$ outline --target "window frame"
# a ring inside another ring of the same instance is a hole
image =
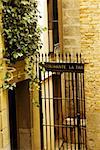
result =
[[[60,50],[60,53],[64,52],[63,51],[63,35],[62,28],[63,30],[62,26],[63,28],[62,23],[62,0],[57,0],[58,15],[58,33],[59,43],[57,43],[55,49],[54,47],[54,43],[53,38],[54,40],[53,31],[54,33],[53,28],[53,20],[54,22],[53,15],[53,0],[47,0],[47,4],[48,16],[48,34],[49,42],[48,40],[49,46],[49,53],[55,53],[55,52],[57,48]]]

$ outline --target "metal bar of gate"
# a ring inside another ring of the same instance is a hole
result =
[[[65,82],[67,82],[66,73],[64,73],[65,86],[65,97],[67,95],[67,91],[66,86],[67,83]],[[68,139],[68,135],[67,124],[67,120],[66,123],[66,129],[65,127],[66,133],[66,142]],[[65,114],[67,110],[67,103],[68,99],[66,97],[65,102]],[[66,149],[68,149],[68,141],[66,144]]]
[[[75,88],[74,77],[74,73],[72,73],[72,94],[73,108],[74,113],[73,111],[74,114],[73,116],[74,118],[74,146],[75,150],[76,150],[76,133],[75,130],[76,132],[75,127],[76,129],[75,124],[75,117],[76,119],[75,114],[75,97],[74,99],[75,93]]]
[[[43,136],[43,128],[42,123],[43,125],[43,120],[42,107],[42,101],[41,97],[42,93],[41,95],[41,88],[42,90],[41,85],[41,68],[39,66],[39,82],[40,80],[39,85],[39,103],[41,107],[40,108],[40,127],[41,131],[40,129],[41,134],[40,132],[41,140],[41,147],[43,147],[43,140],[42,142]]]
[[[84,83],[84,73],[83,76],[83,91],[84,103],[84,117],[86,121],[86,112],[85,109],[86,111],[85,104],[85,96]],[[85,141],[84,145],[86,149],[87,150],[87,141],[86,128],[86,124],[85,126]]]
[[[78,136],[77,139],[78,137],[78,150],[80,150],[80,105],[79,92],[79,75],[76,71],[75,75],[76,85],[76,104],[77,118],[77,130],[78,134],[77,132]],[[78,54],[76,54],[77,64],[78,62]]]
[[[86,138],[86,128],[85,121],[86,117],[85,110],[85,104],[84,85],[84,75],[83,70],[81,73],[81,69],[76,69],[75,72],[73,70],[71,71],[64,70],[64,79],[65,81],[63,82],[65,87],[65,99],[62,99],[61,95],[56,95],[56,97],[51,98],[50,95],[50,87],[49,72],[52,72],[52,75],[55,75],[55,83],[57,88],[62,88],[57,85],[61,86],[58,82],[57,77],[59,73],[61,74],[63,70],[63,68],[61,68],[62,70],[56,69],[56,65],[60,66],[61,64],[61,67],[65,65],[66,66],[71,64],[71,55],[69,55],[69,64],[67,61],[64,65],[62,62],[64,58],[63,55],[58,54],[56,60],[58,57],[59,64],[55,63],[55,68],[51,69],[46,68],[48,70],[43,73],[44,75],[44,81],[43,79],[44,84],[42,88],[41,87],[41,81],[40,84],[40,90],[39,94],[40,102],[40,113],[41,133],[41,146],[44,150],[45,146],[47,150],[54,150],[62,148],[62,150],[69,150],[69,146],[70,146],[70,150],[76,150],[78,147],[78,150],[85,150],[87,149]],[[55,108],[56,106],[56,112],[53,117],[57,118],[58,116],[58,119],[54,119],[54,124],[52,124],[51,117],[51,105],[52,101]],[[52,144],[51,146],[52,140],[52,135],[51,131],[54,127],[54,135],[55,139],[54,144],[54,149],[52,149]],[[50,143],[48,148],[48,139],[45,140],[45,145],[44,142],[44,134],[43,130],[45,129],[46,134],[45,132],[47,138],[50,137]],[[47,83],[48,97],[46,97],[45,92],[46,91],[45,74],[47,77]],[[47,115],[47,111],[50,111],[48,112],[49,118],[49,124],[47,120],[43,121],[43,114],[44,116],[45,120]],[[72,63],[73,65],[78,65],[82,63],[78,61],[78,55],[75,56],[77,60],[76,64]],[[42,81],[41,73],[41,69],[39,69],[39,80]],[[43,87],[44,89],[44,97],[40,97],[42,96],[41,91]],[[42,105],[44,104],[45,108],[45,112],[41,112],[43,111]],[[65,103],[65,105],[63,108],[62,105],[62,101],[66,101],[63,104]],[[47,58],[45,54],[45,60],[47,63]],[[67,55],[65,55],[66,61],[67,59]],[[63,119],[65,119],[66,122],[64,123]],[[54,64],[54,63],[49,62],[51,63],[50,65]],[[47,102],[48,104],[48,110],[47,109]],[[61,142],[61,136],[62,138],[62,145]],[[81,64],[78,68],[81,68]],[[49,135],[48,136],[48,132],[51,134]],[[62,61],[59,60],[62,58]],[[44,67],[45,68],[45,64],[42,68]],[[42,54],[42,58],[43,60],[43,56]],[[50,131],[47,131],[48,128],[49,130]],[[77,68],[77,66],[76,67],[73,68]],[[60,82],[61,78],[59,81]],[[58,92],[60,91],[55,91]]]

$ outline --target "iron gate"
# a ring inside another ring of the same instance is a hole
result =
[[[83,64],[81,59],[81,55],[76,54],[76,61],[72,62],[72,58],[71,55],[62,55],[58,54],[53,57],[54,58],[50,60],[48,56],[46,55],[41,57],[41,63],[39,64],[39,68],[40,90],[40,100],[41,132],[41,149],[44,150],[85,150],[87,149],[86,138],[86,121],[85,104],[84,83],[84,64]]]

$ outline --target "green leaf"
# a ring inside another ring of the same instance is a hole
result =
[[[25,0],[21,1],[21,4],[27,5],[31,4],[27,1],[23,1]]]
[[[35,52],[39,51],[40,50],[42,45],[41,40],[41,33],[47,29],[45,28],[41,28],[38,23],[38,19],[40,16],[37,5],[37,2],[34,2],[30,0],[2,0],[4,5],[3,10],[3,15],[2,19],[4,31],[3,31],[5,46],[5,55],[9,58],[10,56],[10,61],[15,63],[20,57],[28,57],[27,69],[26,72],[27,72],[29,77],[32,81],[34,80],[33,69],[33,62],[34,58],[32,59],[28,56],[33,56]],[[11,86],[10,84],[9,86]]]

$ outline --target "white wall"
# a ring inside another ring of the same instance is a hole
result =
[[[41,37],[43,45],[41,52],[42,53],[47,53],[48,51],[48,20],[47,7],[47,0],[39,0],[39,7],[38,5],[40,13],[42,17],[43,18],[39,19],[39,23],[41,27],[46,27],[47,28],[46,31],[44,31]]]
[[[42,102],[43,118],[43,124],[46,125],[51,125],[49,126],[44,126],[43,129],[43,133],[44,149],[47,150],[45,149],[52,150],[54,149],[54,116],[53,101],[53,86],[52,81],[52,77],[53,76],[49,77],[49,79],[46,79],[42,81],[42,99],[43,97]]]

